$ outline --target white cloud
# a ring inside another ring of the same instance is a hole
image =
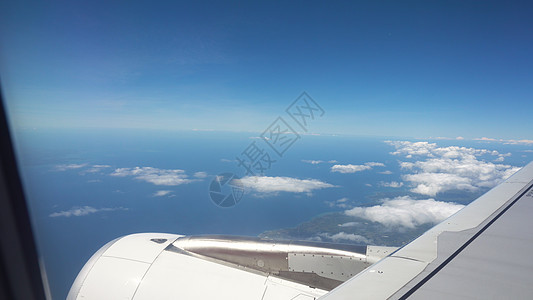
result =
[[[393,181],[389,182],[380,182],[380,185],[384,187],[398,188],[403,186],[403,182],[400,182]]]
[[[438,201],[433,199],[419,200],[412,199],[408,196],[403,196],[392,199],[385,199],[382,204],[370,207],[358,207],[345,211],[346,215],[358,217],[366,219],[370,221],[377,222],[390,227],[395,227],[399,226],[409,228],[413,228],[419,225],[429,223],[437,224],[464,207],[464,205],[454,203]]]
[[[454,138],[450,137],[430,137],[427,139],[434,140],[464,140],[465,138],[461,136],[459,136]]]
[[[524,139],[520,140],[504,140],[504,143],[507,144],[513,144],[520,145],[518,144],[525,145],[531,145],[533,144],[533,140],[529,140]]]
[[[474,138],[474,140],[485,141],[498,141],[497,139],[491,138],[483,137],[481,138]]]
[[[108,168],[112,166],[108,165],[94,165],[91,167],[98,168]]]
[[[361,223],[359,222],[346,222],[348,223],[339,224],[339,227],[352,227],[361,225]]]
[[[355,165],[351,164],[343,165],[338,164],[331,167],[331,172],[348,173],[353,173],[372,169],[374,167],[382,167],[386,166],[382,163],[376,162],[368,162],[361,165]]]
[[[436,143],[420,142],[398,141],[387,141],[385,142],[395,147],[396,147],[396,151],[390,154],[397,155],[404,155],[408,158],[410,158],[414,155],[434,157],[431,151],[436,147]]]
[[[328,163],[334,163],[332,164],[339,162],[336,160],[329,160]]]
[[[315,179],[300,179],[288,177],[279,177],[257,176],[248,176],[239,180],[245,187],[261,193],[289,192],[298,193],[309,193],[315,190],[334,187],[334,185]]]
[[[392,174],[394,173],[389,170],[381,172],[379,172],[377,173],[388,175]]]
[[[55,212],[49,215],[51,217],[64,217],[79,216],[83,216],[99,212],[106,211],[129,210],[126,208],[121,207],[113,208],[99,208],[99,209],[92,207],[88,206],[85,206],[81,207],[73,207],[72,209],[65,211]]]
[[[197,178],[205,178],[209,175],[205,172],[195,172],[193,176]]]
[[[302,162],[306,163],[315,164],[313,165],[319,164],[325,162],[321,160],[302,160]]]
[[[104,169],[112,167],[109,165],[92,165],[90,168],[79,173],[83,175],[89,173],[98,173],[102,171]]]
[[[382,163],[376,162],[368,162],[364,164],[367,166],[374,167],[378,166],[380,167],[384,167],[386,166]]]
[[[330,240],[334,242],[344,241],[348,241],[357,243],[370,244],[371,242],[372,241],[363,236],[355,234],[351,234],[343,232],[340,232],[335,234],[324,233],[320,233],[319,232],[318,237],[323,238]]]
[[[325,201],[325,203],[329,205],[331,207],[347,208],[351,206],[346,203],[349,199],[345,197],[334,201]]]
[[[168,190],[158,190],[160,191],[156,191],[153,195],[153,197],[159,197],[166,196],[172,193],[172,191]]]
[[[353,173],[371,169],[371,167],[370,166],[362,165],[355,165],[349,164],[347,165],[335,165],[331,167],[331,172],[348,173]]]
[[[473,140],[492,142],[498,142],[506,144],[521,145],[531,145],[533,144],[533,140],[523,139],[518,140],[512,139],[498,139],[483,137],[481,138],[476,138]]]
[[[529,149],[528,150],[524,150],[521,152],[529,153],[533,153],[533,150]]]
[[[507,157],[511,156],[511,153],[504,153],[506,154],[499,153],[498,155],[498,159],[497,157],[494,161],[498,162],[502,162],[506,159],[504,158]]]
[[[479,188],[471,184],[471,179],[454,174],[446,173],[434,173],[425,172],[421,173],[404,175],[403,179],[411,182],[416,186],[410,190],[419,194],[433,196],[440,192],[457,189],[458,190],[464,190],[474,192]]]
[[[145,181],[156,185],[175,186],[189,183],[199,180],[197,179],[189,179],[184,170],[176,169],[161,169],[149,167],[136,167],[134,168],[117,168],[114,172],[109,175],[113,176],[124,177],[131,176],[136,179]]]
[[[402,155],[409,159],[415,157],[419,161],[409,162],[400,162],[400,167],[404,170],[411,172],[402,176],[402,180],[410,182],[413,187],[410,191],[429,196],[434,196],[438,193],[452,190],[477,191],[481,188],[490,188],[498,184],[520,169],[513,166],[484,161],[478,158],[482,156],[497,156],[496,161],[501,161],[505,157],[510,156],[510,153],[503,154],[493,150],[471,148],[454,146],[446,147],[438,147],[435,143],[398,141],[388,143],[396,147],[395,155]]]
[[[55,168],[58,171],[64,171],[76,169],[82,168],[88,165],[87,163],[82,163],[84,164],[66,164],[56,165]]]

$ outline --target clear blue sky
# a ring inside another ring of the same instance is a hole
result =
[[[370,1],[363,3],[324,1],[267,1],[263,3],[207,1],[165,2],[131,1],[56,1],[52,4],[22,1],[11,3],[0,3],[0,74],[12,122],[18,128],[58,128],[65,127],[202,129],[262,131],[302,91],[307,91],[326,111],[325,117],[313,125],[312,132],[417,137],[441,136],[474,138],[484,136],[508,139],[533,139],[533,5],[519,2],[495,1]]]

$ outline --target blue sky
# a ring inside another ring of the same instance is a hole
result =
[[[136,1],[57,1],[51,4],[20,1],[0,4],[0,63],[3,89],[13,125],[18,129],[75,128],[149,128],[179,130],[261,131],[303,91],[307,91],[326,110],[326,117],[311,130],[317,133],[416,137],[448,137],[520,139],[532,139],[533,49],[533,6],[529,4],[488,1],[451,1],[426,3],[428,1],[364,3],[304,1],[252,3],[248,2],[164,2],[152,3]]]

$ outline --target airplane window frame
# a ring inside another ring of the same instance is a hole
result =
[[[0,217],[0,231],[2,235],[0,242],[0,299],[33,299],[38,300],[51,299],[50,294],[46,294],[45,280],[46,275],[41,273],[37,250],[27,205],[19,173],[15,154],[7,119],[1,87],[0,90]]]

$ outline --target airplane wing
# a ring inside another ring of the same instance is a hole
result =
[[[155,233],[135,234],[112,241],[100,249],[86,264],[74,282],[67,299],[259,299],[333,300],[342,299],[371,299],[530,298],[533,294],[533,260],[530,255],[533,251],[533,190],[533,162],[510,178],[401,249],[371,246],[355,246],[323,243],[279,241],[226,236],[185,236]]]

